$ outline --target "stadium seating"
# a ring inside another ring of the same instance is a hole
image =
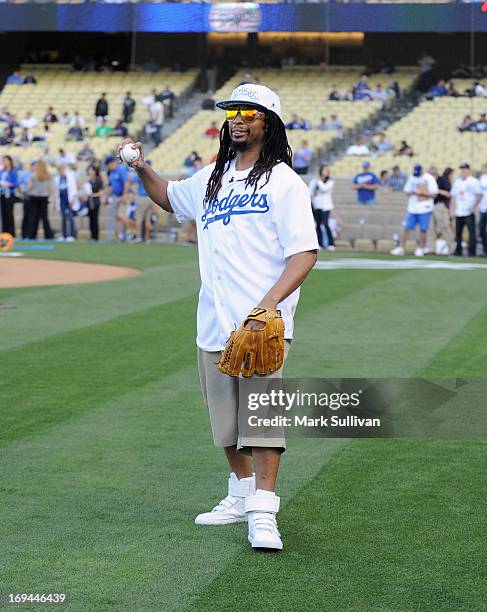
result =
[[[334,176],[351,177],[360,170],[363,161],[368,160],[377,172],[383,169],[389,169],[397,163],[404,172],[410,173],[414,165],[419,163],[427,168],[432,165],[436,166],[441,173],[446,166],[456,168],[463,162],[467,162],[478,171],[487,160],[487,133],[459,132],[458,127],[466,114],[470,114],[474,119],[478,119],[480,112],[487,112],[487,99],[476,97],[440,97],[430,101],[423,101],[408,114],[390,126],[386,132],[386,139],[396,145],[402,140],[407,140],[414,152],[414,157],[396,157],[391,154],[382,155],[378,158],[346,156],[334,164],[332,169]],[[455,80],[455,84],[461,92],[470,87],[473,80]]]
[[[21,70],[22,75],[33,74],[37,80],[37,85],[6,85],[0,94],[0,108],[6,108],[15,115],[18,120],[22,119],[27,111],[31,111],[40,123],[33,134],[39,135],[43,134],[42,119],[49,106],[53,106],[58,118],[65,112],[73,113],[76,109],[85,120],[91,135],[95,129],[94,111],[96,102],[102,92],[106,92],[112,126],[121,115],[122,100],[126,91],[130,91],[137,102],[136,110],[133,120],[129,127],[130,132],[135,134],[142,128],[148,117],[147,107],[140,100],[149,95],[153,87],[161,91],[168,82],[176,96],[181,96],[192,86],[197,74],[196,68],[182,73],[176,73],[164,68],[157,73],[137,72],[71,72],[68,66],[54,66],[24,65]],[[65,142],[67,126],[52,123],[51,130],[52,134],[46,143],[35,142],[25,147],[0,147],[0,154],[10,154],[27,163],[39,156],[45,145],[49,146],[50,152],[55,155],[59,146],[70,152],[77,152],[81,146],[79,142]],[[110,152],[118,141],[114,138],[101,138],[92,136],[89,142],[98,157],[102,157]]]
[[[238,83],[258,77],[261,83],[274,89],[280,96],[283,109],[283,118],[285,122],[289,121],[294,113],[309,120],[314,128],[323,116],[328,119],[331,114],[336,114],[343,124],[346,131],[354,130],[363,126],[380,110],[381,104],[377,102],[364,102],[328,101],[328,94],[334,84],[343,96],[357,81],[360,74],[360,67],[333,67],[326,70],[318,66],[287,66],[281,69],[257,69],[253,78],[242,69],[226,83],[213,97],[217,100],[229,97],[232,90]],[[212,121],[217,121],[217,125],[221,125],[223,118],[222,111],[200,111],[162,143],[151,155],[156,164],[167,173],[177,174],[181,169],[183,161],[192,150],[196,150],[206,164],[218,149],[218,141],[205,138],[204,133]],[[301,130],[288,130],[288,138],[293,149],[297,148],[302,140],[306,139],[311,147],[317,152],[332,144],[337,137],[337,133],[312,129],[307,131]],[[378,82],[387,85],[389,80],[397,80],[402,89],[409,87],[415,78],[414,69],[402,68],[392,76],[375,75],[368,80],[373,88]]]

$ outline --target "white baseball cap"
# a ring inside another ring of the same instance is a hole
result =
[[[272,111],[278,115],[282,120],[281,113],[281,104],[279,98],[275,92],[265,86],[251,83],[245,83],[234,89],[229,100],[217,101],[216,106],[224,110],[230,107],[240,104],[250,105],[260,109]]]

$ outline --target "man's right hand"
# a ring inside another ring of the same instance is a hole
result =
[[[125,138],[122,142],[117,148],[117,155],[120,160],[124,163],[120,156],[121,149],[127,144],[131,144],[134,149],[138,149],[140,154],[138,159],[128,165],[133,168],[137,170],[143,169],[145,165],[145,160],[144,155],[143,146],[141,142],[135,142],[129,138]]]

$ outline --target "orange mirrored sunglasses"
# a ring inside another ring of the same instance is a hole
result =
[[[250,123],[256,120],[262,114],[256,109],[226,109],[226,118],[228,121],[232,121],[236,118],[239,113],[242,119],[245,123]]]

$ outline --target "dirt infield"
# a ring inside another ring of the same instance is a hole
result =
[[[133,268],[107,265],[37,259],[17,258],[0,258],[0,288],[24,287],[46,285],[56,285],[90,283],[121,279],[142,274],[142,272]]]

